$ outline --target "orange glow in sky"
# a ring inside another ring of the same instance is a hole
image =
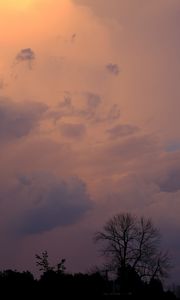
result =
[[[36,0],[1,0],[0,2],[0,6],[1,8],[14,9],[25,9]]]

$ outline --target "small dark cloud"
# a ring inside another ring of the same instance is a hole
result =
[[[7,98],[0,98],[0,138],[1,142],[8,141],[21,138],[29,134],[34,128],[38,126],[43,113],[47,111],[47,106],[41,103],[31,102],[16,103]]]
[[[86,93],[87,105],[89,109],[95,109],[99,106],[102,101],[101,96],[98,94],[93,93],[89,92]]]
[[[60,130],[62,134],[62,135],[68,138],[72,138],[74,139],[78,138],[82,138],[84,137],[86,132],[86,128],[84,124],[78,123],[65,123],[67,124],[63,124],[60,126]]]
[[[28,195],[33,194],[33,200],[32,198],[29,200],[33,201],[32,206],[25,210],[22,216],[20,216],[18,221],[16,221],[16,227],[20,233],[24,235],[33,234],[37,234],[45,232],[61,226],[67,226],[75,223],[79,221],[92,207],[92,203],[89,194],[88,194],[86,185],[83,181],[76,177],[70,178],[66,180],[59,179],[49,174],[39,174],[39,176],[30,177],[22,176],[19,179],[19,183],[22,190],[23,188],[24,194]],[[29,192],[33,190],[33,193]]]
[[[22,49],[16,56],[16,62],[20,63],[21,62],[27,62],[28,64],[28,66],[31,70],[32,66],[32,63],[35,59],[35,52],[30,48],[24,48],[26,49]]]
[[[115,139],[119,137],[125,137],[131,135],[132,135],[138,132],[138,127],[128,124],[120,124],[118,125],[117,125],[107,130],[107,134],[108,133],[110,138],[113,139]]]
[[[76,41],[77,35],[75,32],[74,34],[72,34],[71,38],[71,42],[74,43]]]
[[[23,49],[17,54],[16,59],[18,61],[31,61],[35,59],[35,55],[34,51],[30,48],[25,48],[27,49]]]
[[[120,69],[118,65],[116,64],[114,64],[110,63],[106,65],[106,68],[108,72],[115,76],[118,76],[120,72]]]

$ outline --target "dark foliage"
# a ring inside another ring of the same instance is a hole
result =
[[[130,215],[121,215],[113,219],[105,226],[105,232],[98,233],[96,237],[99,240],[112,241],[105,249],[105,253],[109,252],[111,255],[114,248],[116,250],[113,262],[116,267],[116,278],[110,278],[108,269],[102,270],[96,267],[95,271],[87,274],[80,273],[70,274],[66,272],[65,259],[61,259],[57,264],[52,266],[49,261],[49,257],[47,251],[35,255],[36,260],[36,264],[41,274],[39,280],[35,279],[29,271],[19,272],[15,270],[6,270],[0,272],[0,287],[1,295],[0,299],[93,299],[144,299],[173,300],[178,298],[170,291],[164,291],[162,283],[159,275],[163,275],[166,261],[166,256],[158,256],[158,261],[154,259],[156,252],[156,244],[158,233],[150,221],[142,219],[137,223],[136,219]],[[148,258],[151,259],[150,264],[150,268],[146,274],[152,275],[149,280],[144,280],[142,273],[142,262],[149,266]],[[117,251],[117,244],[120,246]],[[119,231],[116,231],[117,227]]]
[[[160,238],[161,237],[158,229],[153,224],[151,220],[143,217],[139,218],[131,214],[127,213],[128,214],[117,214],[105,224],[102,231],[96,233],[95,238],[95,242],[100,242],[102,254],[105,256],[107,263],[107,268],[114,271],[120,278],[121,285],[124,290],[126,285],[127,287],[126,291],[132,291],[129,287],[129,280],[132,284],[133,277],[135,282],[141,279],[145,282],[150,282],[154,279],[161,279],[168,276],[168,272],[170,267],[170,259],[168,253],[161,250],[159,246]]]
[[[33,276],[30,272],[19,272],[11,270],[0,272],[0,281],[1,299],[10,299],[14,298],[21,299],[84,299],[151,299],[159,299],[170,300],[176,299],[175,295],[170,291],[166,292],[163,289],[161,281],[154,279],[149,283],[144,283],[130,268],[127,280],[124,284],[128,284],[130,288],[128,293],[118,289],[119,285],[120,276],[115,281],[109,280],[103,276],[98,272],[90,274],[84,274],[80,273],[74,274],[70,274],[49,270],[43,273],[39,280],[35,280]]]

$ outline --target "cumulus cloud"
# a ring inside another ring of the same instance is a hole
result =
[[[28,64],[28,66],[31,70],[32,66],[32,63],[35,59],[35,52],[30,48],[24,48],[26,49],[22,49],[16,56],[16,62],[20,63],[21,62],[27,62]]]
[[[84,136],[86,132],[86,128],[84,124],[78,123],[79,124],[73,123],[65,123],[60,126],[60,130],[62,135],[68,138],[80,138],[84,137]]]
[[[1,159],[0,163],[1,177],[7,178],[16,172],[23,173],[40,170],[52,170],[65,176],[76,174],[85,178],[100,210],[94,210],[99,222],[103,222],[103,198],[111,193],[112,197],[107,199],[107,211],[113,215],[118,210],[130,210],[136,209],[141,213],[143,207],[154,201],[153,218],[156,211],[158,220],[162,213],[166,220],[170,209],[172,209],[171,218],[179,212],[177,204],[179,197],[178,171],[171,172],[164,170],[166,163],[170,165],[175,164],[179,166],[180,160],[176,159],[177,153],[169,153],[168,163],[163,161],[165,149],[158,150],[158,145],[147,136],[143,137],[131,124],[143,125],[144,134],[161,134],[157,141],[166,145],[173,140],[179,141],[179,108],[178,63],[179,59],[178,18],[174,18],[180,5],[168,0],[153,1],[89,0],[50,0],[34,14],[33,10],[27,12],[28,19],[20,36],[18,18],[14,19],[12,27],[6,34],[6,41],[1,54],[2,58],[0,66],[1,74],[8,85],[6,93],[20,99],[36,97],[52,106],[45,115],[46,119],[41,126],[38,136],[33,136],[32,130],[38,126],[43,114],[38,107],[31,109],[24,104],[4,104],[0,106],[0,141],[16,139],[20,142],[1,147]],[[9,218],[9,224],[13,223],[10,214],[15,215],[14,211],[18,205],[18,199],[23,199],[19,205],[21,225],[20,230],[26,232],[43,232],[58,226],[58,221],[52,222],[53,206],[59,211],[60,204],[55,204],[50,199],[54,199],[53,192],[59,185],[64,187],[62,180],[31,178],[31,176],[21,176],[20,184],[4,201],[1,208],[1,218]],[[20,72],[36,63],[36,48],[41,55],[35,72],[25,72],[15,83],[8,76],[9,57],[14,56],[14,64]],[[117,125],[121,116],[120,106],[126,115],[127,124]],[[84,137],[84,125],[88,130],[88,143],[85,138],[79,144],[79,138]],[[89,8],[74,6],[72,2],[87,3]],[[156,206],[155,194],[161,194],[161,205]],[[125,67],[126,71],[119,86],[120,71]],[[30,48],[21,47],[25,40],[29,41]],[[173,206],[171,200],[176,192],[177,200]],[[43,27],[39,26],[40,20],[47,20]],[[165,209],[164,200],[168,193],[169,198]],[[1,184],[1,199],[3,186],[8,191],[9,186]],[[43,241],[38,238],[38,247],[42,247]],[[30,252],[27,243],[24,253]],[[31,134],[27,140],[19,138]],[[67,238],[72,246],[72,235]],[[92,221],[94,228],[98,228],[98,224]],[[4,12],[2,22],[7,19]],[[63,124],[67,125],[63,134]],[[16,257],[12,247],[12,257]],[[62,37],[57,41],[58,33]],[[32,25],[35,35],[31,33]],[[83,222],[81,228],[86,230]],[[177,148],[173,144],[172,151]],[[18,50],[13,54],[13,48]],[[69,185],[69,179],[64,182]],[[32,238],[31,244],[36,244]],[[68,17],[71,21],[67,24]],[[148,207],[147,216],[150,212]],[[53,234],[56,240],[57,235]],[[52,208],[49,203],[53,203]]]
[[[106,70],[110,73],[115,76],[118,76],[120,72],[120,68],[119,68],[118,64],[116,64],[110,63],[106,65]]]
[[[31,102],[16,103],[7,98],[2,98],[1,96],[0,101],[0,136],[1,142],[8,141],[21,138],[29,134],[32,130],[38,126],[41,118],[43,114],[47,109],[46,105],[41,103]]]
[[[138,127],[128,124],[119,124],[107,130],[107,134],[108,133],[110,138],[113,139],[120,137],[125,137],[131,135],[132,135],[138,132]]]
[[[25,235],[42,233],[51,230],[60,226],[67,226],[78,222],[92,207],[92,203],[89,194],[88,194],[86,185],[81,179],[74,177],[65,180],[56,178],[51,174],[37,174],[34,176],[19,176],[19,186],[18,191],[23,191],[23,195],[28,197],[28,201],[31,201],[31,206],[23,212],[16,222],[19,232]]]

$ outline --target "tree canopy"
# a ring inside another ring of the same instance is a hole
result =
[[[160,249],[160,244],[161,236],[159,231],[152,223],[151,219],[142,217],[138,218],[130,213],[118,214],[113,217],[104,225],[103,230],[95,234],[95,242],[102,242],[102,254],[106,256],[108,268],[117,272],[122,281],[127,277],[127,273],[135,274],[142,280],[149,282],[155,279],[161,279],[167,276],[170,265],[170,261],[168,253]]]

